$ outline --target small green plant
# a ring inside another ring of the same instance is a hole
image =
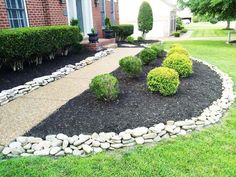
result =
[[[188,30],[184,28],[185,29],[183,29],[179,32],[183,33],[187,33],[188,31]]]
[[[150,64],[149,63],[157,58],[156,53],[153,49],[149,48],[145,48],[147,49],[143,49],[139,54],[139,57],[144,65]]]
[[[121,41],[126,40],[127,37],[133,34],[134,30],[134,26],[129,24],[122,24],[118,25],[112,25],[111,29],[112,29],[116,37],[117,42],[118,41]]]
[[[173,69],[177,71],[181,77],[186,77],[190,76],[193,72],[192,61],[186,55],[178,53],[173,53],[173,54],[168,56],[163,62],[162,66],[167,67]]]
[[[92,80],[89,86],[91,91],[94,93],[99,100],[110,101],[115,100],[118,96],[120,92],[119,89],[119,83],[117,78],[110,74],[101,74],[92,79]]]
[[[134,37],[130,36],[128,36],[126,40],[127,40],[128,43],[133,44],[134,44]]]
[[[173,69],[172,69],[165,67],[159,67],[152,70],[148,73],[147,79],[147,83],[148,89],[152,92],[158,92],[163,95],[166,96],[175,94],[177,92],[180,82],[178,73]]]
[[[173,33],[174,37],[180,37],[180,32],[176,31],[178,32],[175,32]]]
[[[138,57],[129,56],[128,57],[122,58],[119,63],[120,66],[122,71],[126,73],[129,77],[135,77],[139,76],[142,72],[142,63],[141,59],[137,58]]]
[[[140,36],[137,38],[138,42],[143,42],[145,40],[144,37]]]
[[[176,53],[183,54],[189,57],[189,55],[188,51],[184,48],[180,46],[176,45],[176,47],[173,47],[169,50],[168,55],[168,56],[173,54]]]
[[[179,17],[177,17],[176,20],[176,29],[177,31],[180,30],[184,29],[184,25],[181,18]]]
[[[79,26],[79,20],[77,19],[72,18],[70,22],[70,25],[73,26]]]
[[[92,28],[91,31],[92,34],[96,34],[97,33],[96,28]]]
[[[111,30],[111,23],[109,18],[107,16],[105,19],[105,29],[107,30]]]
[[[150,48],[154,50],[156,52],[156,56],[158,57],[162,56],[162,55],[164,51],[164,46],[162,44],[158,43],[153,43],[155,44],[152,44]]]
[[[138,19],[138,26],[139,32],[140,30],[142,32],[142,36],[145,37],[145,34],[152,30],[153,26],[153,14],[152,9],[150,5],[147,1],[144,1],[141,5],[139,10]]]

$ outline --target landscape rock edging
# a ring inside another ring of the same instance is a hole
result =
[[[5,156],[11,157],[20,156],[58,156],[63,156],[69,154],[77,156],[84,156],[88,154],[98,153],[107,150],[111,150],[133,146],[137,144],[155,143],[168,138],[173,138],[180,135],[185,135],[194,131],[199,131],[204,128],[216,123],[220,121],[220,120],[234,101],[233,82],[230,77],[215,66],[196,58],[191,58],[208,66],[219,75],[222,80],[222,87],[223,89],[221,98],[214,101],[211,106],[205,108],[200,116],[176,122],[171,120],[167,121],[166,124],[162,123],[156,124],[149,128],[145,127],[140,127],[133,129],[128,129],[118,134],[113,132],[104,133],[104,132],[99,133],[94,133],[91,135],[86,135],[82,134],[69,137],[61,133],[54,135],[49,135],[45,137],[45,139],[34,137],[19,137],[4,148],[2,152]]]

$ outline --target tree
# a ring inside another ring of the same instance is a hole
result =
[[[227,21],[227,28],[230,28],[230,21],[235,20],[236,18],[236,11],[235,9],[236,5],[236,1],[234,0],[187,0],[189,1],[183,0],[179,0],[181,6],[184,7],[189,7],[194,14],[194,15],[205,16],[209,18],[207,19],[214,19]]]
[[[152,9],[149,3],[145,1],[141,4],[139,11],[138,18],[138,24],[139,32],[140,30],[142,32],[142,36],[145,37],[146,33],[148,33],[151,29],[152,31],[153,25],[153,14]]]

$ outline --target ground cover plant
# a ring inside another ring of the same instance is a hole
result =
[[[116,176],[157,176],[196,177],[216,177],[214,176],[224,177],[235,176],[236,172],[236,160],[235,156],[236,142],[236,106],[235,104],[221,125],[220,124],[201,132],[196,132],[189,136],[185,137],[180,137],[152,146],[142,146],[131,149],[127,149],[110,153],[103,153],[89,157],[84,158],[80,158],[72,156],[68,156],[56,159],[47,157],[13,158],[14,159],[0,161],[0,175],[8,177],[15,176],[23,177],[66,176]],[[235,47],[226,45],[224,41],[185,41],[180,43],[194,56],[205,60],[217,66],[225,72],[229,73],[236,83],[236,65],[235,58],[231,57],[236,55]],[[173,43],[169,42],[166,44],[167,48]]]

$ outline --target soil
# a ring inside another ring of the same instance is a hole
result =
[[[200,115],[203,109],[209,106],[212,102],[221,97],[222,89],[221,80],[218,75],[207,66],[193,60],[194,73],[191,77],[185,78],[181,78],[181,83],[178,92],[172,96],[165,97],[157,93],[154,94],[149,92],[146,85],[146,77],[148,72],[152,69],[161,65],[163,58],[159,58],[147,66],[144,67],[142,75],[138,78],[134,79],[127,78],[125,74],[119,69],[115,70],[113,73],[119,80],[121,93],[118,100],[111,102],[106,102],[98,101],[92,93],[88,90],[79,95],[71,100],[43,121],[26,133],[27,136],[33,136],[44,137],[49,134],[63,133],[69,135],[69,136],[97,132],[120,132],[130,128],[134,128],[142,126],[149,127],[161,122],[165,123],[168,120],[183,120]]]

